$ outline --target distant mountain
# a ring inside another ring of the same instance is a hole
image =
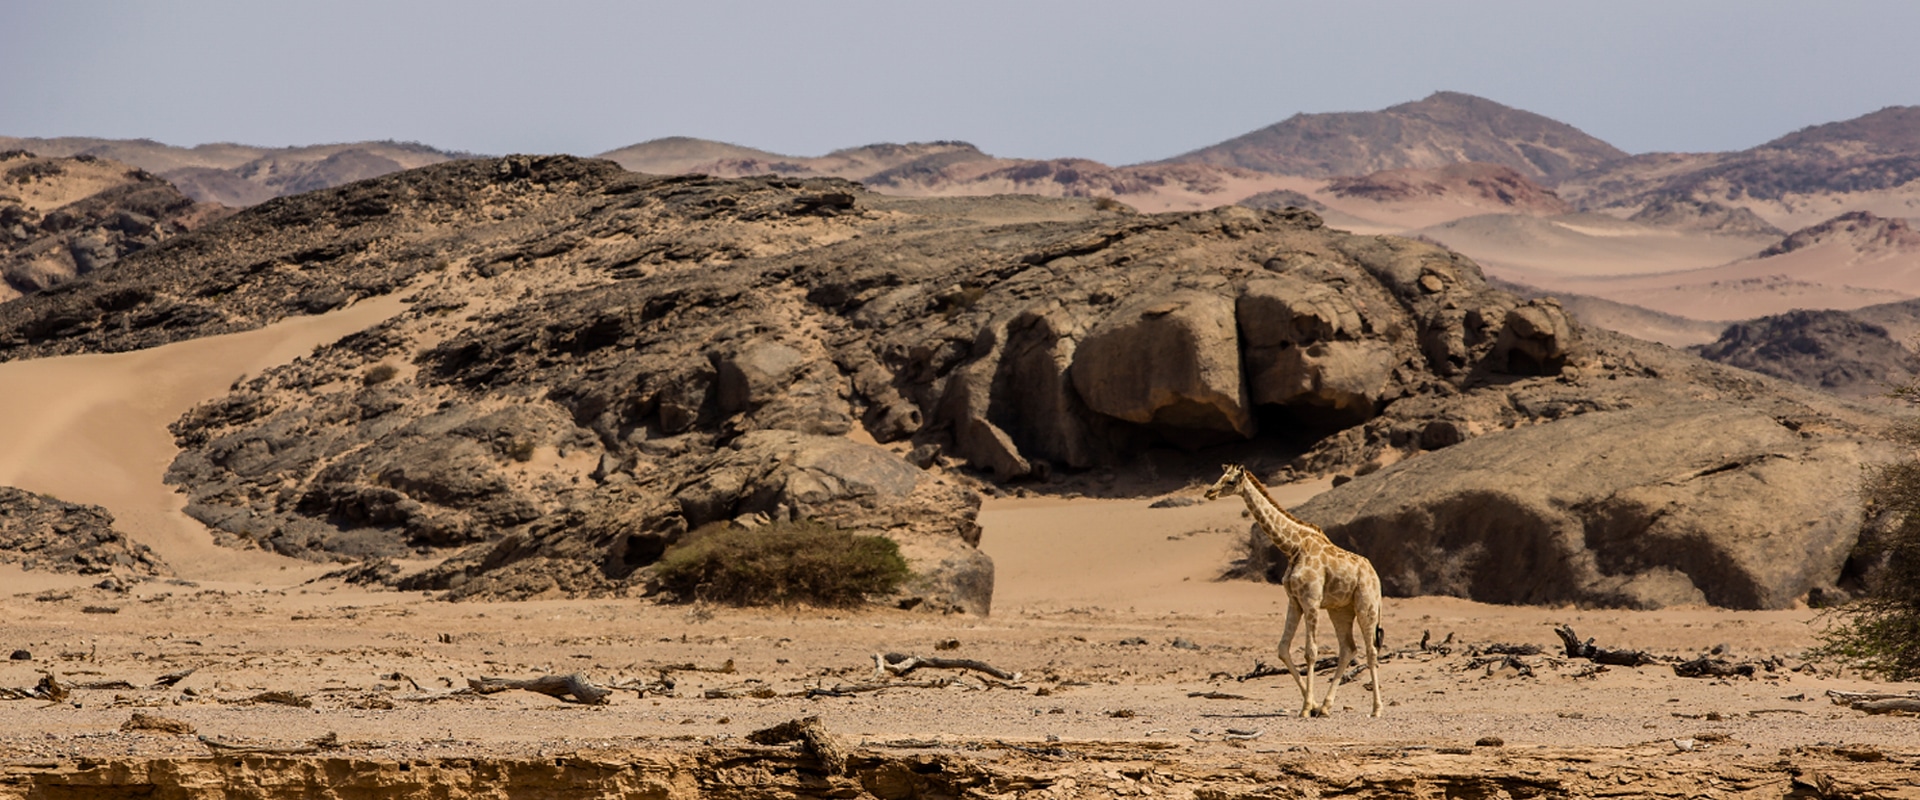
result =
[[[1018,163],[1014,160],[993,158],[966,142],[948,141],[900,144],[884,143],[844,149],[816,157],[783,155],[741,146],[686,137],[658,139],[602,153],[597,157],[609,159],[632,171],[655,174],[703,173],[723,177],[775,174],[796,177],[835,177],[866,182],[899,182],[916,174],[933,173],[957,163],[974,162]]]
[[[197,203],[154,174],[103,158],[85,155],[63,158],[42,157],[22,150],[0,151],[0,281],[0,301],[38,292],[117,262],[123,257],[231,214],[233,210],[216,204]]]
[[[1427,169],[1400,169],[1383,171],[1360,177],[1335,178],[1328,183],[1326,190],[1337,196],[1385,203],[1441,199],[1489,205],[1535,215],[1555,215],[1572,212],[1572,207],[1551,191],[1529,180],[1517,170],[1503,165],[1468,162]]]
[[[1761,145],[1759,149],[1801,150],[1836,148],[1847,150],[1863,149],[1884,153],[1920,153],[1920,106],[1889,106],[1878,111],[1847,120],[1806,127]]]
[[[1283,174],[1319,177],[1362,175],[1392,169],[1439,167],[1458,162],[1483,162],[1507,166],[1534,180],[1555,181],[1627,156],[1624,152],[1565,123],[1461,92],[1438,92],[1422,100],[1393,106],[1380,111],[1298,114],[1280,123],[1167,160],[1173,163],[1203,163]]]
[[[1144,210],[1196,209],[1228,204],[1251,194],[1275,188],[1272,176],[1241,169],[1198,164],[1152,164],[1118,167],[1078,158],[1039,160],[1002,158],[990,155],[965,142],[881,143],[845,149],[814,157],[782,155],[723,143],[681,137],[650,141],[600,154],[630,170],[658,174],[704,174],[720,177],[775,175],[793,178],[839,178],[858,181],[879,192],[905,196],[974,196],[998,194],[1023,194],[1058,197],[1115,198]]]
[[[770,162],[786,161],[788,157],[752,148],[690,137],[677,136],[651,140],[601,153],[597,157],[612,160],[631,171],[652,174],[686,174],[706,165],[727,161],[758,160]]]
[[[1647,154],[1604,165],[1565,180],[1555,189],[1584,208],[1630,211],[1651,204],[1676,201],[1709,202],[1747,209],[1778,228],[1798,228],[1849,211],[1870,211],[1885,216],[1906,216],[1920,203],[1920,106],[1895,106],[1844,121],[1808,127],[1741,152],[1695,154]]]
[[[250,206],[272,198],[321,189],[435,163],[468,157],[472,154],[444,151],[421,144],[388,141],[347,143],[279,148],[267,148],[225,143],[202,145],[190,148],[167,145],[150,140],[118,140],[81,137],[35,138],[0,137],[0,150],[20,149],[51,157],[90,156],[109,159],[143,169],[172,182],[194,200],[238,207]]]

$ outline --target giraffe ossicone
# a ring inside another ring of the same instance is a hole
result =
[[[1382,610],[1381,582],[1369,559],[1335,546],[1320,528],[1295,517],[1272,499],[1265,486],[1241,465],[1224,465],[1223,474],[1204,494],[1210,501],[1230,492],[1239,494],[1269,539],[1287,557],[1287,571],[1282,583],[1289,599],[1287,617],[1279,645],[1279,655],[1303,695],[1302,717],[1329,713],[1334,696],[1357,649],[1364,652],[1372,689],[1372,717],[1382,715],[1376,634]],[[1315,635],[1319,609],[1325,609],[1334,626],[1338,645],[1337,665],[1324,699],[1317,706],[1313,701],[1313,674],[1317,653]],[[1304,671],[1296,668],[1290,651],[1294,634],[1304,618],[1306,635]]]

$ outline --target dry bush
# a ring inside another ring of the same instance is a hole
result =
[[[363,385],[372,386],[386,382],[394,378],[399,370],[391,364],[381,363],[370,368],[362,375]]]
[[[1827,611],[1829,625],[1813,655],[1848,663],[1894,682],[1920,679],[1920,459],[1910,459],[1871,468],[1862,490],[1869,519],[1882,518],[1893,521],[1887,528],[1864,537],[1857,555],[1873,565],[1866,575],[1866,589],[1860,596]],[[1895,429],[1893,438],[1904,445],[1920,448],[1920,420]]]
[[[664,553],[652,569],[655,587],[683,601],[705,601],[737,605],[788,605],[853,606],[870,596],[887,594],[912,575],[895,542],[882,536],[858,535],[816,522],[776,523],[747,530],[722,523],[697,529]]]

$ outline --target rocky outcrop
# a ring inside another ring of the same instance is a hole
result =
[[[26,569],[90,575],[107,574],[142,576],[170,574],[170,570],[147,546],[130,541],[125,533],[114,528],[114,517],[102,507],[64,502],[51,497],[11,487],[0,487],[0,563],[16,563]]]
[[[1852,397],[1880,396],[1913,380],[1919,367],[1913,353],[1896,341],[1886,328],[1860,319],[1856,312],[1797,310],[1788,313],[1730,324],[1714,342],[1689,349],[1704,358]]]
[[[474,598],[642,592],[648,566],[692,528],[806,519],[893,538],[919,578],[890,603],[980,613],[990,608],[992,565],[975,547],[981,482],[1042,484],[1125,468],[1154,447],[1256,453],[1272,472],[1361,475],[1352,486],[1493,437],[1597,414],[1708,400],[1782,419],[1806,419],[1811,443],[1843,453],[1864,424],[1754,377],[1574,326],[1552,301],[1525,301],[1488,286],[1474,262],[1426,242],[1328,231],[1311,212],[1227,207],[1200,213],[1119,216],[1079,203],[1022,198],[899,200],[837,180],[661,178],[581,159],[516,157],[439,166],[265,204],[26,303],[0,305],[0,358],[129,348],[245,328],[383,293],[406,292],[411,308],[385,323],[244,381],[173,426],[182,451],[169,476],[188,496],[187,510],[227,541],[314,559],[452,556],[402,585]],[[1688,453],[1670,453],[1658,470],[1689,470]],[[1739,591],[1701,588],[1715,602],[1745,602]]]
[[[1478,436],[1394,465],[1335,488],[1296,509],[1300,516],[1323,526],[1336,542],[1371,557],[1389,594],[1443,594],[1501,603],[1655,607],[1693,602],[1754,609],[1791,607],[1814,589],[1830,589],[1858,538],[1862,511],[1854,497],[1862,461],[1891,459],[1892,447],[1867,438],[1816,434],[1817,421],[1780,418],[1735,403],[1699,400],[1588,412],[1548,425],[1534,425]]]
[[[1818,224],[1792,232],[1777,243],[1761,251],[1756,257],[1763,258],[1782,255],[1827,242],[1840,241],[1857,251],[1868,252],[1890,251],[1911,253],[1920,251],[1920,231],[1915,231],[1905,219],[1883,217],[1864,211],[1847,212]]]
[[[0,281],[0,300],[49,289],[70,279],[112,265],[121,258],[229,214],[229,208],[193,202],[162,179],[144,171],[94,157],[44,158],[22,150],[0,154]]]
[[[1683,197],[1662,196],[1652,198],[1630,217],[1629,221],[1672,230],[1695,231],[1736,236],[1784,236],[1786,232],[1767,222],[1748,208],[1725,205],[1716,201]]]
[[[1108,314],[1077,348],[1070,371],[1072,385],[1090,410],[1113,418],[1153,427],[1187,442],[1198,443],[1251,436],[1253,426],[1240,369],[1239,339],[1232,300],[1218,292],[1183,291],[1128,304]]]

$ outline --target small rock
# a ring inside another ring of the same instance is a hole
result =
[[[925,470],[933,467],[938,461],[941,453],[939,445],[928,443],[916,446],[907,454],[906,459],[915,466]]]
[[[1134,636],[1119,640],[1118,644],[1124,646],[1142,646],[1148,644],[1147,640],[1143,637]]]
[[[1420,287],[1427,293],[1436,293],[1442,291],[1445,287],[1445,282],[1438,276],[1430,273],[1422,276],[1419,280]]]
[[[32,655],[28,650],[22,649],[16,649],[10,653],[9,659],[16,661],[26,661],[32,659]]]
[[[1475,741],[1475,746],[1480,747],[1500,747],[1504,746],[1504,739],[1494,736],[1484,736]]]
[[[958,639],[950,638],[937,641],[934,648],[938,651],[945,651],[956,650],[962,645]]]
[[[1197,498],[1186,496],[1170,496],[1155,501],[1148,506],[1153,509],[1176,508],[1198,505],[1201,501]]]
[[[1175,648],[1189,650],[1201,650],[1200,646],[1192,641],[1183,637],[1178,637],[1171,641],[1171,646]]]
[[[1835,755],[1857,762],[1879,762],[1887,760],[1887,756],[1878,749],[1869,745],[1844,745],[1834,749]]]
[[[125,732],[140,731],[149,731],[185,735],[194,734],[195,727],[183,721],[138,712],[134,712],[130,719],[120,726],[120,730]]]
[[[1136,712],[1130,709],[1115,709],[1107,712],[1107,716],[1115,718],[1132,718],[1137,716]]]

